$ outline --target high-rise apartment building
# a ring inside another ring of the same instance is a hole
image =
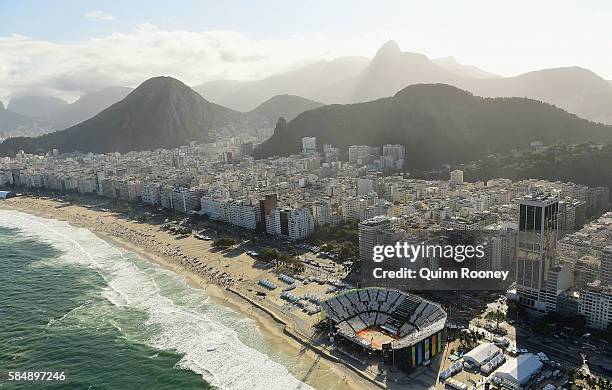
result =
[[[360,260],[363,262],[371,262],[373,255],[373,248],[377,245],[388,245],[393,244],[397,241],[398,235],[394,233],[400,221],[395,217],[377,216],[359,223],[359,248]]]
[[[389,144],[383,146],[383,151],[382,160],[383,164],[382,168],[402,169],[404,164],[405,154],[405,145],[395,145]]]
[[[277,235],[288,239],[292,241],[303,240],[312,234],[314,230],[314,219],[309,209],[305,208],[299,208],[295,209],[289,208],[275,208],[266,218],[266,229],[269,234]]]
[[[534,193],[519,199],[519,216],[516,279],[519,303],[530,309],[546,313],[546,285],[549,270],[556,264],[554,259],[558,229],[558,198],[546,193]]]
[[[601,285],[598,280],[588,285],[585,289],[581,290],[579,301],[578,313],[586,318],[587,326],[598,329],[608,329],[612,320],[612,287]]]
[[[313,153],[317,151],[316,144],[316,137],[303,137],[302,140],[302,152],[306,154]]]
[[[312,212],[314,220],[316,225],[330,225],[333,223],[330,202],[322,200],[315,202],[312,206]]]

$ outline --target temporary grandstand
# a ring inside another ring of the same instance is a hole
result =
[[[420,366],[441,351],[442,339],[442,331],[444,330],[447,316],[445,311],[439,305],[414,295],[401,291],[378,288],[369,288],[348,291],[321,302],[321,308],[326,316],[333,324],[336,330],[336,334],[359,345],[364,348],[374,351],[379,351],[388,348],[393,350],[395,360],[410,366]]]

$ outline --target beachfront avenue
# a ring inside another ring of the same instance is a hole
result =
[[[483,280],[490,280],[494,279],[502,281],[506,281],[510,271],[492,271],[474,270],[464,267],[459,270],[444,270],[440,269],[434,270],[425,267],[418,270],[403,267],[397,270],[385,270],[382,268],[374,268],[372,274],[375,279],[418,279],[430,281],[437,280],[456,280],[460,279]]]

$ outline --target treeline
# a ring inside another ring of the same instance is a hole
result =
[[[600,186],[612,188],[612,144],[599,145],[587,143],[579,144],[554,144],[541,151],[531,150],[516,151],[505,155],[490,155],[474,163],[465,164],[459,168],[465,171],[464,177],[470,181],[478,181],[501,177],[517,180],[532,178],[544,179],[554,181],[572,182],[593,187]]]
[[[554,181],[572,182],[593,187],[602,186],[612,188],[612,144],[596,144],[590,143],[570,144],[558,143],[539,150],[530,149],[524,150],[514,150],[505,154],[490,154],[478,160],[453,166],[447,169],[432,171],[421,171],[411,172],[412,177],[418,178],[447,180],[451,169],[460,169],[464,171],[464,179],[469,182],[484,181],[495,178],[507,178],[515,181],[532,178]]]

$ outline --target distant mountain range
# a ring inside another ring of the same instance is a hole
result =
[[[607,140],[606,130],[549,106],[525,99],[482,99],[463,92],[457,95],[454,88],[421,84],[448,84],[484,97],[525,97],[552,104],[584,118],[604,123],[612,123],[612,84],[588,70],[576,67],[547,69],[512,77],[501,77],[470,65],[461,64],[451,57],[432,59],[417,53],[402,52],[395,42],[389,41],[380,48],[372,60],[362,57],[347,57],[318,62],[293,71],[254,81],[221,80],[206,83],[192,89],[175,79],[160,77],[148,80],[135,90],[125,87],[111,87],[83,96],[70,105],[60,98],[32,96],[11,99],[8,110],[0,103],[0,138],[26,136],[5,141],[0,147],[2,153],[11,154],[17,150],[44,151],[55,148],[65,151],[79,150],[100,152],[139,150],[182,145],[191,141],[210,141],[219,136],[273,128],[281,117],[276,133],[258,152],[262,156],[299,150],[298,139],[310,133],[328,129],[320,140],[347,147],[343,135],[335,134],[350,123],[357,129],[368,122],[368,134],[381,136],[380,140],[364,137],[349,138],[351,144],[401,142],[429,147],[421,130],[411,129],[422,121],[422,128],[440,132],[450,142],[465,142],[492,150],[516,145],[521,148],[527,140],[560,140],[568,142],[590,139]],[[461,147],[438,156],[443,161],[461,158],[463,151]],[[502,132],[507,124],[494,122],[494,118],[522,124],[530,133],[513,126]],[[500,144],[475,142],[474,133],[486,138],[505,140]],[[401,107],[405,112],[390,112],[388,119],[374,108],[383,106],[389,110]],[[324,104],[372,102],[372,106],[366,105],[319,107]],[[530,120],[507,118],[500,107]],[[438,153],[432,150],[432,154],[414,159],[425,164]],[[448,134],[440,126],[447,121],[450,129],[457,129],[458,134]],[[428,105],[406,97],[421,93]],[[557,131],[541,119],[547,118],[561,127]],[[383,127],[401,119],[395,124],[398,134],[393,136],[391,128]],[[371,113],[374,119],[366,119],[356,108]],[[290,135],[283,133],[283,128],[299,129]],[[29,138],[56,130],[61,130],[43,137]],[[322,113],[330,113],[324,125]],[[486,133],[482,123],[490,127],[491,133]],[[413,151],[419,156],[428,148]],[[417,135],[416,139],[406,138],[408,134]],[[454,101],[450,96],[464,96]],[[478,114],[476,107],[485,111]],[[354,116],[360,119],[353,124]]]
[[[278,95],[271,98],[254,109],[250,113],[257,113],[263,115],[271,125],[272,129],[280,117],[284,118],[288,121],[292,120],[298,115],[305,111],[319,107],[324,104],[297,96],[291,95]]]
[[[442,58],[434,59],[431,61],[444,68],[448,71],[458,76],[465,78],[500,78],[501,76],[485,71],[475,66],[471,65],[466,65],[460,64],[457,60],[452,57],[446,57]]]
[[[530,72],[514,77],[495,79],[469,79],[455,84],[466,89],[480,96],[494,97],[499,96],[512,96],[527,97],[553,104],[583,118],[604,123],[612,124],[612,85],[608,82],[594,73],[586,69],[577,67],[569,67],[565,68],[556,68]]]
[[[2,102],[0,102],[0,140],[13,136],[22,135],[37,135],[49,131],[49,127],[32,118],[7,110]]]
[[[62,99],[56,97],[40,96],[26,96],[11,99],[7,109],[1,107],[4,112],[0,117],[0,138],[20,136],[38,136],[56,130],[60,130],[88,119],[125,97],[133,89],[126,87],[109,87],[102,90],[86,94],[73,103],[69,104]]]
[[[66,101],[58,97],[42,96],[23,96],[21,97],[16,97],[11,99],[7,107],[7,110],[26,116],[34,118],[38,118],[46,116],[50,114],[64,106],[69,105]]]
[[[301,96],[313,100],[328,103],[337,101],[337,92],[333,87],[337,84],[341,84],[343,80],[357,76],[368,65],[369,61],[366,57],[346,57],[328,61],[321,61],[290,72],[274,75],[261,80],[248,81],[223,80],[208,82],[194,87],[204,98],[217,103],[243,112],[252,110],[262,103],[274,96],[286,94]]]
[[[108,87],[98,91],[90,93],[84,95],[74,102],[61,107],[43,118],[48,122],[52,124],[54,130],[63,129],[69,126],[76,124],[92,117],[113,104],[125,98],[134,88],[114,86],[115,87]]]
[[[612,123],[612,85],[592,72],[576,67],[547,69],[528,73],[514,77],[500,77],[472,66],[460,64],[452,58],[430,59],[422,54],[403,52],[394,41],[389,41],[380,48],[372,60],[361,57],[340,58],[332,61],[321,62],[290,72],[280,74],[256,81],[213,81],[194,88],[206,98],[237,110],[248,111],[275,95],[291,94],[328,104],[337,103],[357,103],[390,96],[409,85],[423,83],[445,83],[470,91],[479,96],[502,97],[525,97],[545,101],[584,118],[605,123]]]
[[[120,151],[125,152],[136,150],[152,150],[158,148],[171,148],[187,144],[191,141],[204,142],[213,140],[221,134],[228,135],[269,127],[267,119],[258,113],[241,113],[209,102],[183,83],[170,77],[156,77],[146,81],[120,101],[91,118],[67,129],[33,138],[21,137],[11,138],[0,144],[0,155],[12,155],[21,149],[29,153],[43,152],[56,148],[63,152],[77,151],[101,153]]]
[[[482,98],[452,86],[440,84],[420,84],[407,87],[393,96],[369,102],[356,104],[323,106],[303,113],[290,122],[279,121],[273,136],[256,149],[255,158],[264,158],[275,155],[287,155],[301,151],[301,138],[307,136],[317,137],[317,145],[330,144],[343,148],[359,144],[368,145],[401,144],[406,145],[406,168],[427,168],[472,160],[491,152],[502,152],[524,147],[534,140],[549,143],[557,141],[578,142],[589,140],[612,142],[612,127],[594,123],[575,116],[549,104],[525,98]]]

